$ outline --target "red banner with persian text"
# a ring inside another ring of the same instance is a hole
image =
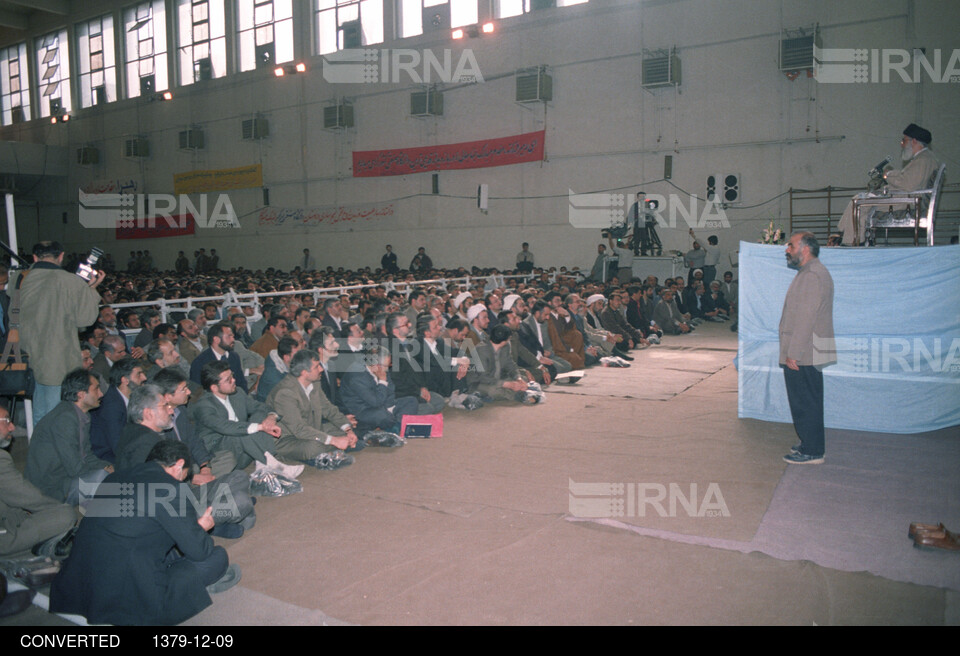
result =
[[[353,151],[353,177],[371,177],[401,175],[440,170],[454,170],[502,166],[543,160],[545,131],[539,131],[515,136],[445,145],[374,151]]]
[[[116,228],[116,239],[142,239],[185,236],[195,234],[195,221],[192,214],[183,214],[170,216],[161,216],[150,218],[141,218],[134,220],[120,220]]]

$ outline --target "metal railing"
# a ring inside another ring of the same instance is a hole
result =
[[[828,186],[820,189],[789,189],[790,233],[801,230],[811,231],[822,243],[826,243],[827,237],[835,232],[838,223],[846,206],[854,195],[863,191],[863,188],[839,187]],[[936,219],[935,244],[942,245],[949,243],[950,237],[958,234],[960,230],[960,183],[944,184]],[[912,229],[901,234],[891,234],[886,244],[900,246],[913,245],[913,232]]]

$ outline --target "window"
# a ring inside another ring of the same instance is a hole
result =
[[[53,114],[69,113],[71,108],[69,52],[66,30],[60,30],[35,39],[39,101],[38,113],[40,117],[47,117]]]
[[[200,80],[218,78],[226,75],[226,54],[224,0],[178,0],[178,29],[179,80],[181,84],[188,85]]]
[[[383,0],[316,0],[315,4],[318,54],[325,54],[348,48],[353,48],[382,42],[384,34],[383,23]]]
[[[497,18],[505,18],[519,15],[523,13],[527,13],[538,7],[541,3],[536,0],[499,0],[498,5]],[[556,0],[556,7],[565,7],[584,3],[589,0]]]
[[[399,0],[401,37],[406,37],[418,35],[424,32],[423,22],[424,10],[434,8],[442,16],[449,14],[450,27],[457,27],[476,24],[478,20],[478,13],[477,0]]]
[[[80,107],[84,108],[107,102],[117,101],[117,89],[113,18],[110,14],[78,24],[76,28],[77,52],[77,70]]]
[[[293,34],[292,0],[238,0],[238,26],[240,65],[240,71],[246,71],[261,67],[292,61],[294,57]]]
[[[0,108],[2,108],[2,124],[6,125],[31,119],[30,106],[29,81],[27,63],[26,42],[0,50]]]
[[[164,0],[151,0],[125,9],[123,16],[125,48],[126,86],[126,97],[131,98],[164,90],[169,87],[167,65],[166,40],[166,22]]]

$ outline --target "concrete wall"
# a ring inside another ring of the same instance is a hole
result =
[[[943,52],[943,68],[960,43],[954,27],[960,23],[960,4],[952,0],[878,0],[836,3],[823,0],[664,0],[651,2],[591,0],[588,4],[502,20],[495,35],[455,42],[429,35],[383,44],[390,48],[445,49],[471,48],[486,82],[447,89],[443,117],[423,120],[409,116],[409,92],[417,87],[407,78],[388,84],[331,84],[323,81],[320,57],[309,57],[307,74],[277,78],[269,71],[254,71],[175,90],[172,102],[120,101],[103,108],[78,111],[66,126],[35,122],[2,129],[0,138],[76,147],[89,143],[101,149],[97,166],[71,166],[67,178],[47,178],[17,201],[19,240],[28,247],[38,237],[61,239],[69,251],[99,244],[123,264],[130,249],[150,248],[158,265],[171,267],[177,251],[217,248],[223,266],[293,266],[302,247],[309,247],[321,265],[377,266],[385,243],[391,243],[404,264],[422,244],[440,266],[511,266],[520,241],[529,241],[540,265],[590,266],[600,231],[570,226],[568,191],[675,194],[689,207],[689,192],[704,197],[707,174],[736,173],[741,176],[742,204],[726,209],[730,229],[700,229],[701,237],[714,232],[730,251],[740,239],[754,241],[771,218],[787,227],[787,189],[864,185],[867,170],[886,154],[898,155],[900,130],[913,120],[933,131],[935,151],[954,173],[960,165],[959,84],[934,83],[923,73],[918,82],[822,84],[803,75],[792,81],[777,69],[779,30],[820,25],[824,48],[924,48]],[[193,237],[118,242],[111,231],[84,229],[78,223],[77,188],[96,180],[133,179],[139,192],[172,193],[174,172],[235,167],[261,162],[272,208],[299,208],[395,202],[394,216],[333,226],[280,229],[257,222],[263,199],[260,188],[229,192],[242,227],[199,229]],[[547,157],[542,163],[439,173],[440,196],[431,196],[431,174],[353,179],[351,151],[453,143],[545,130]],[[682,85],[648,92],[640,88],[641,50],[676,47],[682,63]],[[515,104],[513,70],[543,64],[551,67],[555,97],[547,106]],[[350,97],[356,108],[357,128],[338,133],[322,129],[322,107],[336,95]],[[260,142],[240,141],[240,121],[261,112],[270,122],[270,137]],[[141,161],[120,157],[123,137],[145,134],[151,141],[151,157]],[[177,133],[192,124],[204,128],[207,148],[196,152],[178,150]],[[676,227],[659,230],[666,249],[689,249],[687,225],[680,215]],[[489,184],[491,199],[486,215],[476,208],[475,193],[479,183]],[[672,185],[662,181],[664,155],[673,155]]]

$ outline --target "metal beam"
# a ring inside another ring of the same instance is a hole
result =
[[[21,6],[33,10],[37,10],[62,15],[69,15],[69,2],[66,0],[4,0],[8,4]]]
[[[0,11],[0,27],[6,27],[18,30],[25,31],[27,28],[27,20],[25,15],[6,11]]]

